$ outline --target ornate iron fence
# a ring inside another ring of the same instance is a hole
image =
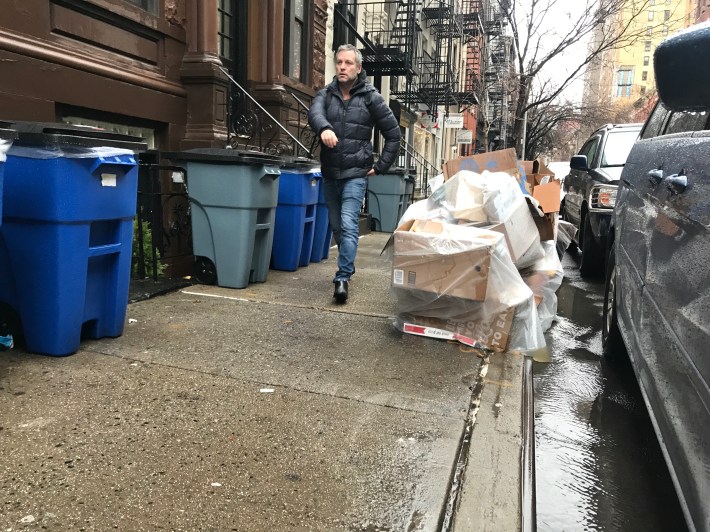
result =
[[[228,125],[228,147],[257,151],[273,155],[307,159],[313,159],[317,156],[314,152],[317,140],[307,122],[308,107],[296,98],[297,108],[293,117],[288,118],[285,126],[271,114],[238,83],[225,68],[220,68],[230,81],[230,88],[227,105]]]

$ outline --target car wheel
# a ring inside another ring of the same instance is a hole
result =
[[[617,313],[616,309],[617,305],[617,270],[615,262],[615,254],[613,246],[609,253],[606,270],[605,293],[602,320],[602,352],[605,357],[614,359],[621,358],[626,356],[626,349],[618,326]]]
[[[581,237],[581,250],[580,273],[583,277],[595,277],[603,274],[603,264],[604,250],[597,243],[594,238],[589,217],[585,215],[584,222],[584,228]]]
[[[214,263],[209,258],[200,256],[201,257],[196,257],[194,269],[194,275],[196,280],[201,284],[211,285],[216,283],[217,279],[217,272]]]

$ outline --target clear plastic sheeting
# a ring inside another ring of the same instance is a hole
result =
[[[111,147],[55,146],[45,146],[41,147],[33,146],[14,145],[9,150],[10,155],[17,157],[36,159],[71,158],[89,158],[104,159],[127,155],[132,155],[136,152],[128,149]]]
[[[537,227],[518,183],[514,177],[504,172],[484,172],[480,174],[471,171],[461,170],[434,192],[428,200],[427,206],[430,211],[437,212],[448,222],[458,224],[467,224],[487,228],[504,234],[506,243],[513,262],[517,268],[523,268],[531,265],[544,256]]]
[[[538,314],[543,331],[547,331],[551,326],[557,314],[557,298],[556,293],[562,283],[564,274],[554,241],[546,241],[541,244],[545,250],[545,257],[537,262],[532,266],[520,272],[523,279],[533,292]]]
[[[576,227],[572,224],[563,220],[558,220],[557,235],[557,240],[556,240],[558,256],[561,257],[570,245],[577,231]]]
[[[526,285],[512,261],[502,233],[469,225],[458,225],[439,218],[425,218],[411,219],[401,224],[387,248],[392,264],[392,291],[397,300],[397,316],[394,325],[403,332],[458,341],[467,345],[496,352],[511,351],[529,354],[547,349],[536,309],[533,291]],[[424,208],[416,204],[408,210],[419,212]]]
[[[11,147],[13,143],[11,140],[0,139],[0,163],[2,163],[6,161],[7,154]]]

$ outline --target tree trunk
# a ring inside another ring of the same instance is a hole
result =
[[[512,134],[512,140],[519,158],[524,159],[525,155],[522,151],[522,138],[524,127],[524,121],[525,109],[527,105],[529,96],[529,79],[525,76],[521,76],[519,85],[515,110],[515,116]]]

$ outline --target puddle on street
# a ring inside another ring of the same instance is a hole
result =
[[[683,518],[665,463],[631,367],[624,363],[609,363],[601,358],[601,306],[603,302],[603,281],[587,282],[580,279],[573,260],[567,254],[564,259],[565,279],[558,292],[558,320],[546,334],[552,358],[548,364],[534,364],[536,453],[537,531],[563,531],[567,530],[612,531],[641,530],[647,531],[686,530]]]

